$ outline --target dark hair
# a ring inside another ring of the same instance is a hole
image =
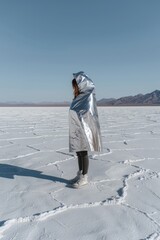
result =
[[[76,80],[77,79],[73,79],[72,81],[72,85],[73,89],[74,87],[78,87]]]
[[[80,92],[79,91],[78,85],[75,78],[74,80],[73,78],[72,82],[72,86],[74,90],[74,94],[76,98],[78,96]]]

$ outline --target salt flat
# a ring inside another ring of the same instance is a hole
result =
[[[76,240],[160,240],[160,107],[98,107],[103,143],[103,153],[90,155],[89,178],[89,184],[83,188],[78,190],[67,187],[68,179],[75,177],[77,170],[77,160],[73,154],[68,152],[68,108],[0,108],[0,238],[6,240],[61,240],[65,239]]]

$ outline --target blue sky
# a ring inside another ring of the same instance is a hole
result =
[[[96,86],[96,91],[97,99],[124,96],[150,92],[160,88],[160,0],[82,0],[0,0],[0,102],[13,101],[27,101],[31,102],[52,101],[71,101],[72,97],[72,90],[71,85],[72,73],[83,70],[92,78]]]

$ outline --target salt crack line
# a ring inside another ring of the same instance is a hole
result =
[[[0,161],[6,161],[15,160],[21,158],[27,157],[38,153],[36,152],[32,153],[26,154],[25,155],[21,155],[14,157],[10,158],[6,158],[0,159]]]
[[[62,155],[72,156],[72,157],[77,155],[75,154],[67,153],[60,150],[65,150],[63,149],[67,150],[66,149],[68,150],[68,148],[60,148],[62,149],[57,149],[56,152],[59,153],[64,154]]]
[[[141,150],[146,150],[146,148],[127,148],[121,149],[123,148],[119,148],[115,149],[117,148],[114,149],[112,148],[113,151],[128,151]],[[150,150],[159,150],[159,148],[150,148]]]
[[[40,151],[40,149],[34,147],[29,145],[26,145],[27,147],[37,151]]]
[[[14,138],[4,139],[0,139],[0,141],[6,141],[19,140],[31,139],[42,138],[49,137],[53,137],[53,135],[43,135],[41,136],[28,137]]]
[[[160,229],[159,231],[160,227],[160,224],[151,217],[153,215],[151,214],[150,214],[141,210],[126,203],[122,203],[122,205],[127,207],[135,211],[143,214],[144,215],[150,220],[158,227],[158,231],[157,234],[160,234]],[[146,238],[149,239],[151,238]],[[160,235],[159,236],[160,238]]]
[[[138,159],[128,159],[124,161],[118,163],[130,164],[129,163],[141,162],[142,161],[149,160],[160,159],[160,158],[142,158]]]
[[[40,153],[39,152],[38,150],[37,152],[25,154],[26,155],[20,155],[15,157],[9,158],[0,159],[0,161],[6,161],[15,160],[21,158],[23,158],[33,155]],[[54,150],[51,150],[47,151],[41,151],[41,153],[54,152],[56,152]]]
[[[140,178],[138,179],[141,180],[145,180],[149,179],[158,178],[160,177],[160,172],[156,172],[151,170],[152,169],[146,169],[136,165],[130,163],[135,163],[140,161],[151,160],[156,159],[154,158],[141,158],[143,159],[131,160],[126,160],[118,163],[129,164],[129,165],[134,167],[140,169],[140,171],[144,171],[147,175],[148,173],[148,178],[147,176],[143,176]]]
[[[118,190],[118,192],[117,190],[118,194],[115,198],[115,199],[119,205],[124,203],[125,201],[125,199],[127,195],[128,185],[127,181],[133,178],[143,174],[145,171],[144,171],[141,169],[137,171],[128,175],[124,176],[123,183],[123,187]]]
[[[60,148],[55,151],[67,150],[69,148]]]
[[[0,129],[0,132],[5,133],[5,131]]]
[[[108,148],[106,150],[108,151],[105,153],[100,154],[96,154],[89,156],[93,159],[97,159],[95,158],[98,157],[104,156],[110,154],[112,154],[112,150]]]
[[[58,200],[57,198],[56,200],[55,194],[60,191],[64,189],[59,189],[61,190],[58,190],[53,193],[51,192],[49,193],[52,199],[53,200],[59,203],[61,207],[65,206],[65,202],[64,204],[63,202]]]
[[[121,163],[126,164],[138,162],[145,161],[146,159],[147,158],[144,158],[140,159],[128,159],[124,161],[118,162]]]
[[[136,168],[140,169],[140,171],[144,171],[144,173],[148,174],[148,176],[146,175],[145,177],[145,175],[138,179],[141,180],[146,180],[155,178],[159,178],[160,176],[160,172],[158,173],[154,171],[153,171],[150,169],[146,169],[136,165],[130,164],[130,166],[132,166]]]
[[[46,166],[56,165],[57,164],[68,161],[73,159],[75,157],[70,157],[72,158],[68,158],[64,160],[60,160],[55,162],[46,164]]]
[[[157,232],[153,233],[146,238],[144,239],[140,239],[143,240],[160,240],[160,236],[159,233],[155,233]]]
[[[156,194],[153,190],[149,188],[149,189],[152,193],[155,197],[156,196],[159,200],[160,199],[160,195],[159,197],[158,194]]]
[[[64,172],[62,171],[64,170],[61,170],[59,165],[57,164],[55,164],[55,165],[57,169],[57,171],[58,171],[62,174],[60,176],[62,177]]]
[[[100,180],[92,181],[90,183],[95,185],[96,184],[105,182],[116,181],[123,180],[119,178],[120,179],[104,179]]]
[[[146,150],[146,148],[123,148],[125,149],[121,148],[116,148],[114,149],[112,148],[113,151],[128,151],[141,150]]]

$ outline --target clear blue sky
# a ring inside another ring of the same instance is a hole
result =
[[[150,92],[160,88],[160,0],[154,0],[66,0],[0,0],[0,102],[11,101],[27,101],[31,102],[52,101],[67,101],[72,99],[72,90],[71,85],[72,73],[83,70],[92,78],[96,86],[97,99],[103,98],[118,97]]]

